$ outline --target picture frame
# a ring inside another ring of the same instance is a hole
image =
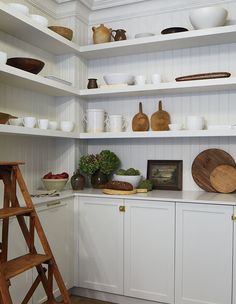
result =
[[[166,190],[176,190],[181,191],[182,189],[182,183],[183,161],[181,160],[148,160],[147,167],[147,179],[150,179],[153,183],[153,189]]]

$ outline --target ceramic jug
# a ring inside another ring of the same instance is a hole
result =
[[[115,36],[112,34],[111,34],[114,39],[116,41],[125,40],[127,39],[125,34],[126,32],[126,31],[122,29],[118,29],[116,30],[112,30],[112,31],[111,33],[115,32],[116,33]]]
[[[112,41],[111,40],[111,34],[112,30],[110,27],[110,29],[104,26],[104,24],[99,25],[101,26],[96,27],[92,27],[93,33],[93,40],[94,44],[104,43]]]

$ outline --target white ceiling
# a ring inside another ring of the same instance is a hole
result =
[[[115,7],[129,4],[147,1],[148,0],[53,0],[57,3],[60,4],[70,2],[81,2],[91,10],[96,10],[103,9],[111,7]]]

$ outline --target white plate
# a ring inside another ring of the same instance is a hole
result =
[[[63,79],[61,79],[57,77],[52,75],[47,75],[49,76],[44,76],[45,78],[57,81],[66,85],[70,85],[71,87],[72,83]]]
[[[135,38],[140,38],[153,36],[156,34],[152,33],[139,33],[135,35]]]

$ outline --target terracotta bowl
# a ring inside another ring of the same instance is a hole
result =
[[[73,36],[73,32],[70,28],[59,26],[49,26],[48,28],[53,31],[67,39],[71,41]]]
[[[8,59],[6,64],[11,66],[34,74],[38,74],[43,68],[45,64],[43,61],[37,59],[20,57],[14,57]]]

